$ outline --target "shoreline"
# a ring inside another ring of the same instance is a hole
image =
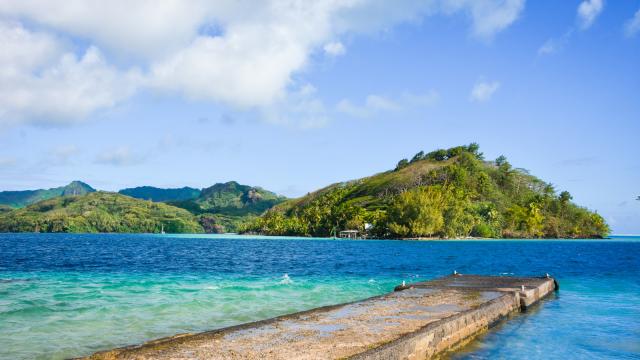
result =
[[[27,234],[34,235],[38,234],[47,235],[106,235],[110,236],[121,235],[137,235],[156,236],[179,237],[183,236],[204,237],[252,238],[293,239],[343,240],[376,241],[464,241],[532,241],[557,240],[561,241],[578,240],[592,241],[605,240],[617,240],[615,238],[640,237],[640,235],[609,235],[605,237],[594,237],[590,238],[574,237],[549,237],[527,238],[498,238],[476,237],[471,236],[454,238],[430,237],[385,238],[350,238],[328,237],[282,235],[248,234],[230,233],[141,233],[115,232],[106,232],[104,233],[98,232],[8,232],[0,232],[0,236],[5,235],[14,235]]]

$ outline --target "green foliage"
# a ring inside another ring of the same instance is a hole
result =
[[[442,231],[444,224],[443,210],[445,202],[444,190],[439,186],[431,186],[429,187],[420,187],[406,191],[396,197],[389,207],[387,212],[388,218],[388,226],[391,233],[403,237],[413,237],[432,236]]]
[[[365,222],[373,225],[368,235],[379,237],[464,237],[468,236],[489,237],[585,237],[604,237],[610,232],[602,216],[572,204],[569,192],[555,193],[553,186],[531,175],[525,169],[514,169],[503,155],[494,162],[485,162],[476,143],[468,145],[416,154],[411,161],[402,160],[394,170],[350,182],[332,185],[298,199],[290,200],[274,207],[264,215],[243,226],[240,231],[279,235],[328,236],[345,229],[363,230]]]
[[[568,204],[571,199],[572,201],[572,197],[568,191],[562,191],[559,195],[559,199],[561,203],[562,204],[564,205]]]
[[[419,151],[421,152],[416,153],[412,159],[411,158],[410,163],[424,159],[424,151]]]
[[[205,233],[229,233],[238,232],[239,230],[245,223],[253,221],[257,216],[253,215],[235,216],[224,214],[203,213],[197,216],[198,221],[204,230]]]
[[[107,232],[158,233],[163,229],[168,233],[199,233],[204,231],[195,217],[185,210],[164,204],[131,198],[120,194],[103,192],[94,192],[81,196],[69,196],[59,197],[39,202],[23,208],[0,214],[0,232],[65,232],[82,233]]]
[[[401,159],[397,164],[395,169],[396,171],[401,169],[404,168],[409,165],[409,161],[406,159]]]
[[[75,195],[82,195],[96,191],[93,188],[87,184],[80,181],[74,181],[67,185],[60,187],[48,189],[29,190],[21,191],[4,191],[0,192],[0,205],[4,205],[16,208],[20,208],[40,201],[62,196]]]
[[[125,195],[136,198],[158,202],[177,201],[181,201],[194,199],[200,196],[201,190],[189,187],[175,188],[166,189],[149,186],[140,186],[142,187],[128,188],[120,190],[119,193]]]
[[[219,183],[202,190],[198,197],[188,200],[167,202],[170,204],[185,209],[198,216],[201,224],[206,232],[220,233],[225,232],[236,232],[240,230],[241,225],[252,220],[274,206],[286,200],[286,198],[261,188],[238,184],[236,181],[224,183]]]
[[[496,166],[500,167],[501,166],[506,163],[507,163],[507,160],[505,156],[504,155],[500,155],[495,161]]]
[[[169,203],[176,206],[184,208],[195,214],[210,213],[217,213],[234,216],[258,215],[277,204],[287,199],[261,188],[237,184],[239,183],[233,181],[225,183],[219,183],[203,190],[197,198],[191,200],[170,202]]]

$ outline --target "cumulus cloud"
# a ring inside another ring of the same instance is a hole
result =
[[[122,73],[108,64],[98,49],[91,46],[79,57],[65,47],[64,43],[49,34],[29,31],[18,23],[0,22],[0,46],[3,50],[0,56],[0,124],[23,121],[54,123],[67,123],[81,119],[96,109],[111,107],[117,102],[129,96],[133,91],[133,73]]]
[[[0,3],[0,13],[8,17],[29,19],[34,22],[73,36],[89,40],[96,46],[118,53],[151,59],[168,54],[189,44],[200,26],[215,10],[203,0],[175,0],[152,2],[136,0],[132,1],[124,0],[101,1],[91,0],[70,0],[60,3],[43,0],[5,0]],[[222,1],[217,10],[221,12],[229,11],[231,1]]]
[[[359,105],[355,104],[347,99],[343,99],[337,103],[336,110],[341,113],[354,117],[364,118],[368,118],[384,112],[388,112],[408,110],[414,108],[426,107],[434,105],[440,97],[436,91],[432,90],[423,94],[416,94],[405,92],[401,96],[394,98],[374,94],[368,95],[363,103]]]
[[[129,166],[139,164],[144,161],[144,157],[138,154],[134,154],[129,147],[125,146],[120,146],[106,151],[98,155],[95,159],[94,163],[103,165],[122,166]]]
[[[640,10],[638,10],[631,19],[626,22],[625,27],[625,33],[628,37],[632,37],[636,35],[640,29]]]
[[[42,0],[4,0],[0,4],[0,43],[2,48],[0,82],[0,124],[18,122],[65,123],[79,120],[97,110],[109,108],[130,97],[137,89],[148,88],[193,99],[218,102],[232,107],[269,109],[289,99],[300,101],[293,76],[304,71],[313,52],[320,49],[332,56],[344,55],[345,49],[339,39],[346,34],[385,30],[399,23],[420,21],[424,17],[439,14],[466,14],[471,22],[473,35],[488,39],[517,20],[524,6],[524,0],[459,0],[407,1],[363,0],[298,2],[286,0],[267,0],[258,2],[189,0],[154,2],[139,0],[113,0],[108,2],[89,0],[68,0],[63,4]],[[308,103],[308,99],[300,106],[320,108],[319,102]]]
[[[577,14],[581,29],[586,29],[590,27],[598,16],[602,11],[604,7],[604,0],[583,0],[579,5],[577,10]]]
[[[346,53],[346,49],[342,43],[338,41],[333,41],[335,42],[330,42],[324,45],[323,49],[326,54],[330,56],[338,56],[343,55]]]
[[[485,102],[490,100],[494,94],[500,87],[500,83],[497,81],[490,81],[492,82],[484,81],[480,81],[475,84],[472,89],[470,95],[470,100],[476,102]]]

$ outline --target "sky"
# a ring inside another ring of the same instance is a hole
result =
[[[515,165],[572,194],[576,203],[603,214],[615,233],[640,233],[640,166],[638,142],[640,131],[640,1],[474,0],[390,1],[373,0],[263,1],[137,0],[81,1],[0,0],[0,190],[50,188],[80,179],[103,191],[135,186],[201,187],[232,180],[295,197],[335,182],[358,178],[393,168],[400,159],[425,151],[477,142],[488,160],[503,154]]]

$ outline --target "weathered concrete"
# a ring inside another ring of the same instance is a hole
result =
[[[512,312],[523,310],[556,289],[556,282],[550,277],[535,278],[493,277],[458,274],[427,282],[411,284],[396,292],[351,303],[325,307],[257,322],[196,334],[183,334],[134,346],[96,353],[89,359],[344,359],[426,359],[463,345]]]

